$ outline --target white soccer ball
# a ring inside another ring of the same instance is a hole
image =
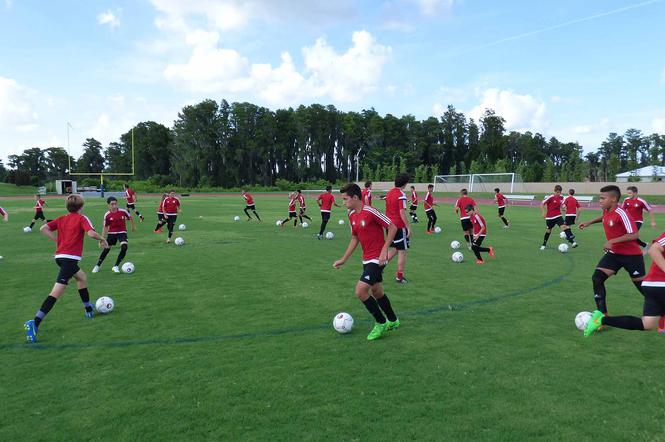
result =
[[[334,236],[333,232],[327,232],[325,235],[326,239],[331,240],[335,237]]]
[[[29,227],[27,226],[23,228],[23,232],[25,233],[29,233],[33,230]]]
[[[114,308],[114,302],[112,298],[107,296],[103,296],[98,299],[95,304],[95,308],[99,313],[104,314],[110,313]]]
[[[186,229],[186,225],[182,224],[179,225],[179,230],[181,231],[185,231]]]
[[[124,273],[129,274],[133,273],[135,271],[135,267],[133,263],[129,262],[125,262],[122,266],[121,268]]]
[[[442,229],[438,226],[436,226],[434,230],[434,232],[438,234],[441,233]]]
[[[453,262],[457,263],[461,263],[463,261],[464,257],[462,253],[460,252],[454,252],[452,256],[452,258]]]
[[[339,225],[344,225],[345,223],[346,222],[342,219],[341,218],[338,222]]]
[[[303,222],[302,225],[303,228],[308,228],[309,226],[310,225],[306,222]]]
[[[279,221],[276,221],[276,226],[280,226],[282,225],[282,221],[281,220],[277,220]]]
[[[561,231],[559,234],[559,237],[562,239],[566,239],[566,235],[565,231]]]
[[[238,222],[239,220],[240,222],[240,218],[239,216],[235,216],[234,219],[234,221]]]
[[[558,250],[562,253],[567,253],[569,249],[569,246],[567,244],[563,243],[558,246]]]
[[[452,241],[450,245],[452,249],[456,250],[460,248],[461,245],[459,241],[455,240],[456,241]]]
[[[333,326],[336,331],[342,334],[350,333],[353,327],[354,321],[351,315],[345,312],[340,312],[334,317],[333,322]]]
[[[183,238],[179,237],[177,237],[174,242],[176,244],[174,245],[180,246],[184,245],[185,242]]]
[[[587,311],[582,311],[577,314],[575,318],[575,325],[578,330],[583,331],[584,331],[588,323],[592,316],[592,313]]]

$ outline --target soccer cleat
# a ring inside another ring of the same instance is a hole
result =
[[[480,265],[485,263],[484,262],[481,258],[480,260],[476,260],[476,264]]]
[[[390,331],[395,330],[399,328],[401,324],[399,318],[397,318],[394,322],[392,321],[387,320],[386,325],[386,331]]]
[[[155,235],[156,234],[160,234],[163,233],[162,229],[161,228],[159,229],[154,230]]]
[[[602,319],[606,316],[598,310],[595,310],[592,314],[592,316],[589,321],[584,331],[584,336],[587,337],[602,327]]]
[[[120,273],[120,270],[118,266],[113,266],[112,269],[113,272],[116,273]]]
[[[434,234],[433,233],[433,231],[429,230],[427,230],[426,233],[430,235]]]
[[[573,242],[571,246],[573,247],[571,248],[575,248],[579,245],[575,242]]]
[[[94,318],[94,310],[90,310],[92,311],[85,311],[85,318],[91,319]]]
[[[29,320],[24,323],[24,328],[26,332],[26,336],[27,342],[32,343],[36,342],[37,340],[37,332],[38,330],[34,320]]]
[[[169,238],[167,238],[166,242],[168,245],[171,241],[171,239]]]
[[[99,265],[95,265],[92,270],[92,273],[98,273],[100,271],[100,267]]]
[[[509,227],[509,225],[504,225],[503,227],[504,229],[508,229]]]
[[[407,284],[408,282],[409,281],[405,278],[404,277],[400,278],[397,278],[396,276],[395,281],[396,283],[403,284]]]
[[[489,255],[491,258],[495,258],[495,254],[494,247],[489,247]]]
[[[542,251],[546,249],[546,247],[547,246],[543,245],[541,246],[540,247],[541,252]]]
[[[321,234],[317,234],[316,236],[318,240],[321,240],[322,239],[322,235]]]
[[[144,217],[142,216],[140,216],[140,222],[143,223],[144,221]]]
[[[381,323],[376,323],[371,331],[367,336],[367,340],[371,341],[380,338],[387,330],[387,323],[379,324]]]

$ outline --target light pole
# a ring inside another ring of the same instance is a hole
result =
[[[358,152],[355,154],[356,170],[356,182],[360,181],[359,180],[359,156],[362,150],[362,148],[359,148]]]

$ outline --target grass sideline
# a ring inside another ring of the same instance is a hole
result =
[[[56,271],[51,255],[54,246],[37,233],[21,233],[33,213],[30,201],[9,199],[1,204],[10,211],[10,223],[0,223],[0,271],[3,277],[0,311],[1,440],[25,439],[27,433],[43,440],[115,439],[342,440],[410,439],[415,440],[475,439],[479,440],[596,439],[600,431],[604,439],[656,440],[662,437],[665,399],[661,393],[663,336],[612,329],[585,340],[572,324],[576,312],[593,309],[590,276],[602,252],[603,236],[600,225],[578,233],[580,247],[563,256],[554,249],[560,242],[554,234],[545,253],[538,251],[544,227],[536,207],[509,207],[512,229],[503,230],[492,206],[481,207],[490,227],[487,244],[497,247],[497,259],[476,267],[468,250],[462,265],[451,262],[449,242],[462,237],[450,204],[437,208],[443,234],[426,236],[424,221],[416,225],[407,273],[413,283],[405,286],[393,284],[394,262],[385,270],[385,287],[404,326],[384,339],[370,343],[365,338],[371,326],[369,315],[353,295],[353,288],[361,270],[359,250],[340,271],[330,266],[343,253],[349,237],[348,225],[337,225],[344,211],[335,207],[330,226],[336,239],[318,242],[314,237],[319,217],[311,197],[308,201],[314,221],[309,229],[276,228],[275,220],[285,217],[287,200],[274,197],[255,199],[264,223],[233,222],[233,215],[244,217],[242,198],[183,197],[183,212],[177,222],[187,224],[185,247],[166,246],[163,235],[153,235],[155,198],[143,198],[138,203],[148,221],[131,234],[128,260],[136,264],[134,275],[115,275],[109,271],[118,250],[113,250],[99,275],[89,274],[100,249],[88,239],[82,266],[88,273],[92,298],[110,294],[116,301],[116,311],[86,322],[76,290],[70,287],[43,324],[38,346],[25,345],[21,322],[32,317],[53,283]],[[617,314],[640,314],[642,301],[624,272],[607,283],[609,309]],[[351,335],[338,335],[331,327],[332,316],[339,311],[350,311],[357,323]],[[105,207],[100,200],[89,200],[85,210],[98,228]],[[643,240],[654,239],[661,231],[644,226]],[[65,211],[51,206],[46,216]],[[655,215],[660,226],[665,225],[665,216]]]

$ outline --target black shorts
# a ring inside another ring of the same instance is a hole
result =
[[[294,218],[298,217],[297,216],[297,213],[295,212],[289,212],[289,219]]]
[[[165,217],[163,213],[157,213],[158,221],[162,221],[166,218]]]
[[[302,207],[300,208],[299,209],[299,214],[301,214],[301,215],[305,213],[306,209],[307,208]]]
[[[661,316],[665,315],[665,287],[660,287],[646,286],[642,285],[642,292],[644,295],[643,316]]]
[[[465,232],[473,229],[473,226],[471,220],[468,218],[464,219],[461,219],[461,226],[463,231],[465,231]]]
[[[137,210],[135,209],[135,205],[134,203],[130,204],[128,203],[126,206],[127,209],[130,210]]]
[[[398,228],[394,239],[391,246],[398,250],[408,250],[410,246],[410,242],[407,236],[407,228]]]
[[[108,233],[107,236],[107,241],[109,246],[112,246],[117,244],[118,243],[127,243],[128,241],[128,237],[126,232],[122,233]]]
[[[164,216],[167,222],[173,225],[176,223],[177,219],[177,215],[169,215],[165,214]]]
[[[638,232],[640,230],[643,224],[643,221],[635,221]]]
[[[627,271],[631,278],[638,278],[646,275],[644,260],[642,255],[623,255],[607,252],[606,252],[599,262],[596,268],[603,268],[611,270],[617,273],[622,267]]]
[[[246,205],[246,209],[249,210],[255,211],[256,209],[254,204],[250,205]]]
[[[546,219],[546,223],[547,229],[551,229],[556,226],[560,226],[564,225],[564,221],[562,216],[558,216],[558,217],[550,219]]]
[[[68,258],[56,258],[56,262],[60,269],[57,277],[56,282],[67,286],[69,280],[80,270],[79,261],[74,259]]]
[[[575,225],[577,216],[575,215],[566,215],[565,220],[565,225],[569,226],[574,225]]]
[[[376,263],[371,263],[363,264],[363,272],[359,280],[369,285],[373,285],[377,283],[381,283],[383,280],[382,276],[384,267]]]
[[[331,214],[330,212],[321,212],[322,221],[329,221]]]
[[[498,208],[498,213],[501,218],[504,215],[505,211],[505,207],[502,207]]]
[[[44,215],[43,211],[36,211],[34,216],[34,220],[38,220],[39,219],[44,220],[46,219]]]
[[[478,238],[472,241],[472,244],[478,247],[482,247],[481,246],[483,242],[486,237],[487,236],[479,236]]]
[[[417,205],[415,205],[411,204],[409,210],[412,211],[416,211],[417,209]]]

